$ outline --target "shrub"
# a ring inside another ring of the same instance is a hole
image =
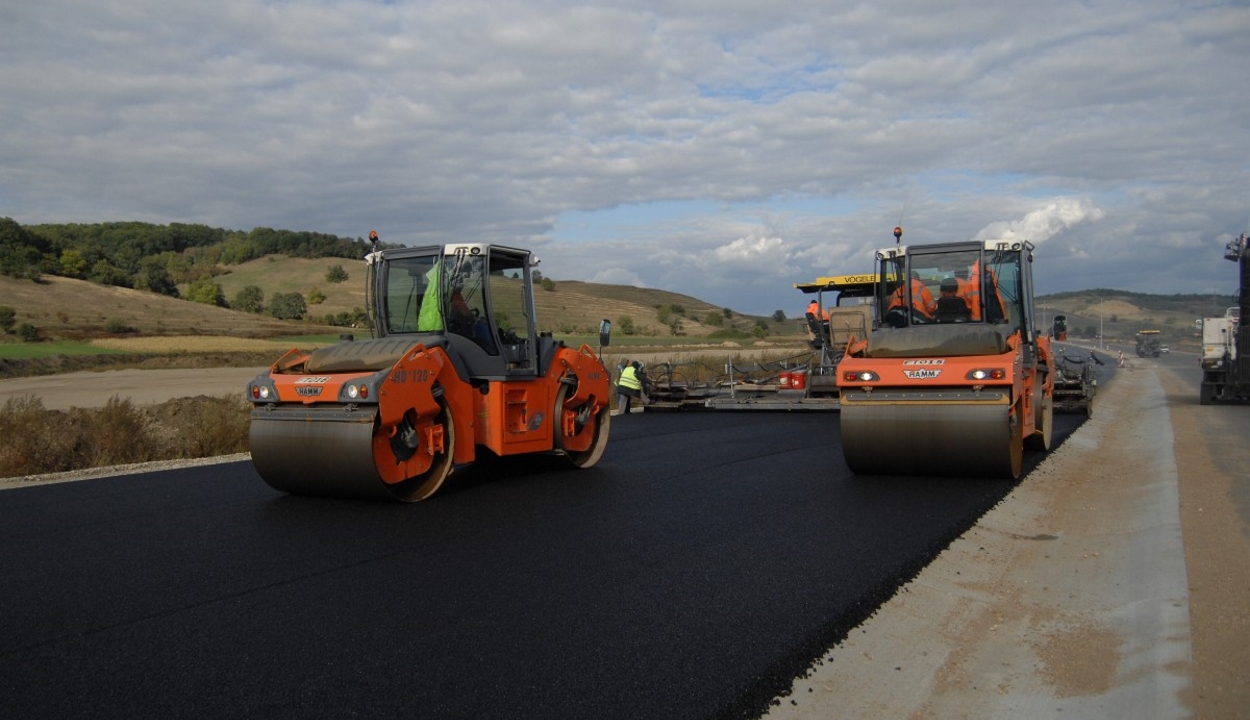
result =
[[[247,451],[251,404],[240,394],[222,398],[199,397],[176,399],[147,410],[136,409],[128,399],[111,398],[105,407],[96,409],[75,408],[68,412],[48,411],[36,396],[10,398],[0,408],[0,435],[7,440],[0,447],[0,477],[30,475],[157,460],[206,457]]]
[[[156,455],[157,444],[149,430],[147,421],[141,412],[134,408],[130,400],[112,396],[105,407],[97,410],[75,409],[71,414],[71,422],[76,428],[75,454],[82,459],[77,466],[98,467],[147,461]]]
[[[329,267],[325,276],[326,281],[332,283],[339,283],[347,281],[349,279],[349,275],[342,265],[336,265]]]
[[[115,334],[130,333],[136,332],[135,328],[130,326],[123,320],[119,318],[111,318],[105,322],[104,328],[106,332]]]
[[[270,314],[274,317],[280,319],[303,319],[307,311],[306,303],[302,295],[294,293],[279,293],[275,294],[270,304]]]
[[[8,334],[13,331],[16,324],[16,312],[14,308],[7,306],[0,306],[0,333]]]
[[[37,342],[40,338],[40,334],[39,329],[29,323],[24,323],[17,327],[17,333],[22,340],[26,342]]]
[[[220,284],[216,283],[211,275],[206,273],[189,285],[186,299],[196,302],[222,307],[226,306],[224,292]]]
[[[264,305],[264,291],[260,287],[253,285],[247,285],[239,290],[231,303],[231,307],[236,310],[258,314],[262,312]]]

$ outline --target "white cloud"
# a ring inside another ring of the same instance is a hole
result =
[[[727,244],[717,247],[713,252],[715,259],[720,263],[750,267],[757,267],[761,262],[784,260],[786,244],[782,238],[756,237],[754,238],[738,238]]]
[[[936,4],[914,0],[851,4],[801,0],[776,6],[741,0],[661,0],[640,6],[560,0],[327,0],[314,4],[234,0],[48,0],[8,7],[0,25],[0,211],[22,223],[127,220],[194,222],[243,230],[262,225],[361,236],[372,227],[398,243],[468,238],[538,246],[553,279],[628,278],[628,283],[676,290],[749,313],[800,306],[791,283],[828,273],[866,270],[872,248],[892,242],[888,231],[903,217],[910,242],[968,239],[992,230],[1048,244],[1038,252],[1038,286],[1043,292],[1119,283],[1128,290],[1204,291],[1232,283],[1215,238],[1250,229],[1245,153],[1250,137],[1241,95],[1250,7],[1239,1],[1134,0]],[[599,235],[556,232],[565,213],[612,213],[627,207],[635,221]],[[686,217],[656,219],[650,209],[675,204],[693,208]]]
[[[1105,213],[1093,205],[1088,199],[1066,198],[1059,198],[1046,203],[1041,207],[1028,212],[1021,220],[993,223],[979,231],[973,239],[978,240],[1000,239],[1010,241],[1026,241],[1037,245],[1079,223],[1100,220]]]
[[[617,268],[607,268],[596,272],[588,281],[594,283],[621,285],[628,285],[643,288],[648,287],[640,276],[636,273],[623,268],[615,267]]]

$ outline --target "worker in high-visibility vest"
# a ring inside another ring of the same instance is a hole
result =
[[[987,268],[982,273],[979,259],[972,264],[968,281],[963,290],[963,296],[970,309],[972,321],[981,320],[983,316],[982,311],[982,289],[987,283],[993,290],[993,295],[989,300],[990,304],[984,316],[991,322],[1007,320],[1006,311],[1007,306],[999,290],[996,275],[992,269]],[[993,306],[996,301],[997,307]]]
[[[937,304],[931,292],[920,279],[918,272],[912,271],[910,283],[912,300],[911,304],[913,309],[927,320],[932,320]],[[892,294],[887,307],[887,312],[896,308],[901,309],[906,307],[906,301],[905,296],[906,286],[901,284]]]
[[[632,364],[625,358],[617,384],[618,398],[618,414],[627,415],[630,411],[631,402],[633,398],[641,398],[643,387],[643,378],[640,374],[641,370],[641,364],[635,360]]]
[[[812,299],[810,302],[806,312],[812,315],[814,319],[825,321],[829,321],[829,314],[827,309],[822,309],[816,299]]]

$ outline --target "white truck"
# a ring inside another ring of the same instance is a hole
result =
[[[1250,317],[1246,307],[1250,301],[1250,250],[1246,233],[1226,245],[1225,259],[1239,263],[1239,278],[1238,305],[1228,308],[1222,317],[1202,319],[1202,355],[1200,359],[1203,376],[1200,388],[1200,403],[1204,405],[1235,400],[1250,400],[1250,331],[1247,327]]]

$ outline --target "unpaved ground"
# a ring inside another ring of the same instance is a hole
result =
[[[1169,371],[1159,373],[1171,408],[1180,482],[1180,511],[1189,584],[1189,602],[1192,625],[1193,685],[1181,696],[1194,711],[1194,718],[1250,718],[1250,590],[1250,454],[1250,406],[1198,406],[1196,390]]]
[[[1238,505],[1250,491],[1249,407],[1198,407],[1196,389],[1169,371],[1144,363],[1121,372],[1099,397],[1096,415],[1017,489],[842,643],[831,649],[774,709],[768,718],[1203,718],[1250,718],[1250,688],[1244,678],[1250,663],[1250,543]]]

